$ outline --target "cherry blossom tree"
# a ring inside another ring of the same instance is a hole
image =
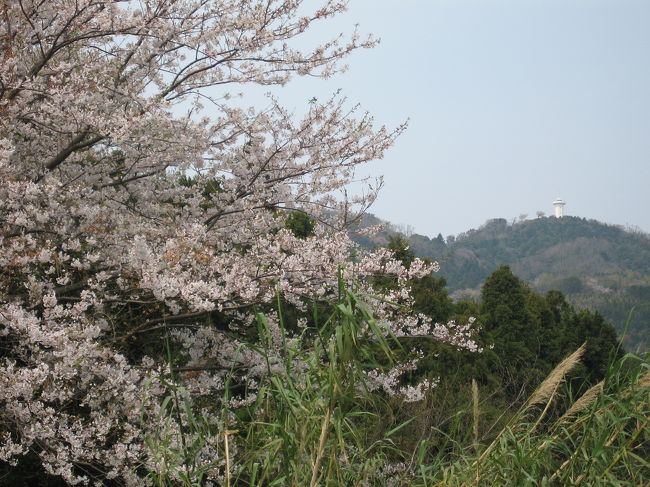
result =
[[[127,485],[142,485],[142,471],[162,468],[144,444],[148,429],[156,428],[166,388],[159,378],[172,371],[162,359],[164,336],[182,345],[184,352],[177,377],[194,397],[222,392],[226,370],[242,370],[241,379],[253,385],[267,373],[255,351],[241,344],[254,325],[253,310],[267,305],[269,326],[278,326],[271,307],[279,295],[291,305],[303,310],[307,296],[325,298],[336,293],[341,265],[344,280],[352,282],[379,271],[393,273],[405,285],[386,298],[408,304],[408,279],[430,273],[434,267],[417,260],[407,270],[386,251],[362,254],[350,262],[351,242],[344,228],[371,204],[380,184],[369,184],[361,196],[348,196],[346,189],[359,165],[381,157],[404,128],[375,127],[371,118],[337,94],[323,103],[312,101],[301,118],[287,111],[271,96],[263,109],[247,108],[230,93],[248,84],[285,85],[294,75],[329,77],[342,68],[341,61],[354,50],[375,46],[375,40],[353,33],[305,49],[302,39],[310,27],[345,10],[345,2],[326,0],[319,6],[299,0],[7,0],[0,8],[0,267],[0,460],[14,463],[29,452],[38,456],[46,472],[63,477],[70,484],[116,479]],[[378,301],[375,312],[397,336],[429,334],[462,347],[473,347],[467,327],[458,332]],[[297,213],[308,215],[316,223],[310,236],[297,235],[286,227],[286,219]],[[214,456],[216,445],[205,444],[205,456]]]

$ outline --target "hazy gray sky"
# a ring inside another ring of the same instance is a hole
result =
[[[371,173],[385,175],[385,188],[371,212],[395,223],[412,225],[416,232],[432,236],[454,234],[476,227],[492,217],[513,218],[527,212],[532,219],[537,211],[553,212],[552,201],[559,196],[566,200],[565,214],[650,229],[650,0],[351,0],[349,12],[328,24],[324,32],[348,31],[357,22],[361,32],[372,32],[383,40],[375,50],[359,52],[349,59],[350,71],[326,81],[307,80],[287,85],[281,98],[297,106],[312,97],[325,98],[338,88],[373,114],[377,122],[392,126],[410,118],[410,127],[384,159],[368,167]]]

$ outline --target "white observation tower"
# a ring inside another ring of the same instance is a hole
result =
[[[565,201],[558,197],[553,202],[553,204],[555,208],[555,217],[558,218],[562,218],[563,216],[564,211]]]

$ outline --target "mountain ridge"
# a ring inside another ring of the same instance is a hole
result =
[[[444,239],[440,234],[434,238],[416,234],[406,235],[393,225],[368,214],[361,223],[360,228],[384,223],[385,228],[373,236],[354,237],[358,244],[368,248],[385,246],[390,236],[399,234],[405,237],[416,256],[436,260],[442,265],[438,275],[444,277],[453,299],[477,299],[482,284],[489,275],[501,265],[506,264],[538,293],[554,289],[562,291],[573,305],[599,312],[614,325],[628,349],[647,350],[650,336],[650,235],[597,221],[573,216],[555,217],[541,217],[513,222],[500,218],[489,220],[478,228]],[[628,320],[628,316],[633,309],[632,317]]]

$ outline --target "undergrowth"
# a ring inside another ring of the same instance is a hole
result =
[[[338,302],[332,304],[329,313],[299,339],[285,340],[283,371],[274,374],[253,393],[247,406],[223,410],[223,423],[219,429],[221,448],[218,463],[223,466],[223,485],[267,487],[276,486],[449,486],[650,486],[650,363],[647,357],[627,355],[621,360],[611,363],[605,379],[574,399],[567,377],[579,362],[583,346],[561,362],[521,405],[502,412],[498,422],[485,423],[486,402],[476,381],[467,385],[467,401],[442,426],[422,420],[428,414],[435,417],[435,411],[427,409],[435,390],[415,409],[381,393],[368,390],[364,373],[368,368],[391,363],[396,341],[386,335],[361,298],[346,290]],[[257,317],[260,341],[250,345],[262,352],[272,343],[265,318],[261,313]],[[171,405],[189,412],[189,398],[170,385]],[[210,432],[197,421],[188,423],[194,444]],[[182,486],[206,485],[200,475],[183,479]],[[153,478],[159,486],[176,485],[165,475]],[[188,462],[187,455],[168,455],[164,458]],[[170,465],[170,469],[186,472],[180,465]],[[151,448],[163,448],[160,442],[151,444]]]

